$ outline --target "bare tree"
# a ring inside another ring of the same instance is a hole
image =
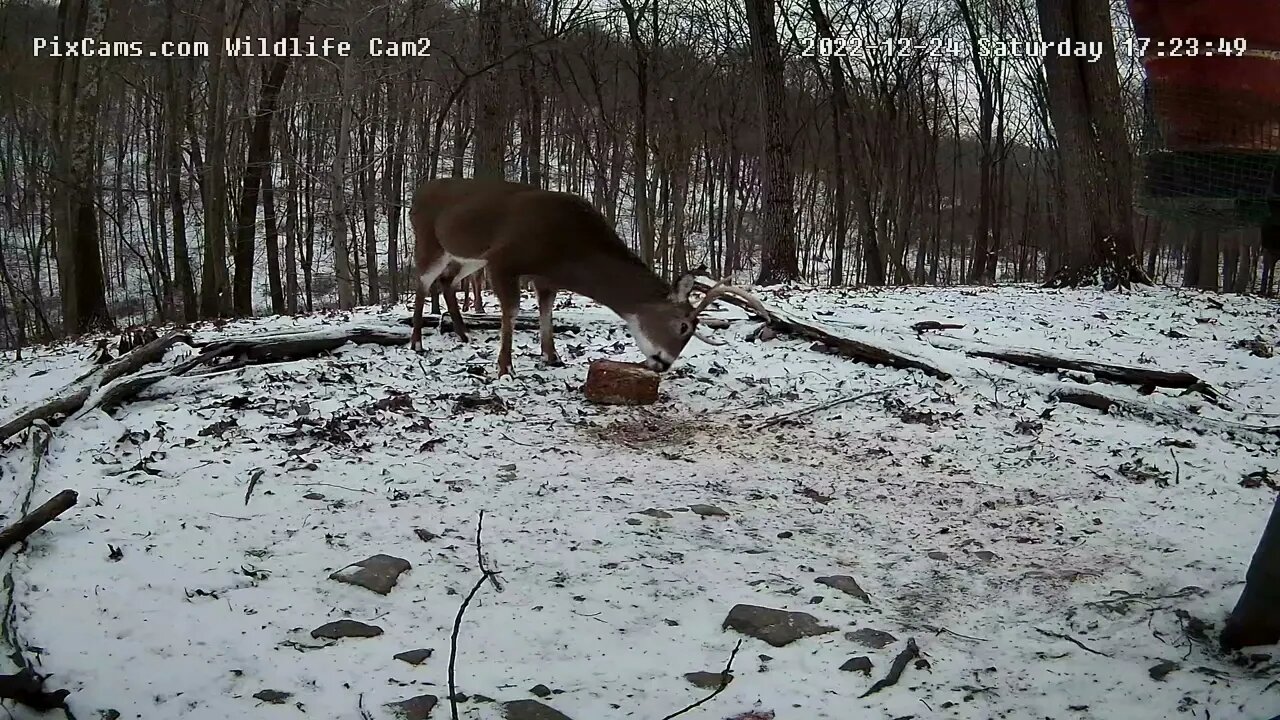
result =
[[[747,11],[753,61],[758,79],[757,90],[763,139],[761,157],[762,216],[761,227],[761,266],[757,284],[768,285],[799,279],[795,232],[793,183],[786,117],[787,95],[783,77],[784,68],[778,43],[775,19],[775,0],[747,0]]]

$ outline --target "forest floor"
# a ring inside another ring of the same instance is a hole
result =
[[[663,382],[660,403],[640,408],[590,406],[578,391],[592,358],[636,356],[622,321],[578,297],[556,316],[581,328],[557,339],[567,367],[541,368],[535,332],[517,331],[516,377],[494,381],[497,332],[476,330],[467,346],[448,334],[427,336],[422,357],[402,346],[346,345],[323,357],[162,380],[111,413],[94,410],[57,427],[34,490],[36,503],[67,487],[80,492],[80,504],[34,535],[13,561],[12,630],[80,718],[391,718],[415,712],[387,704],[434,695],[433,719],[448,717],[450,635],[461,603],[477,582],[476,520],[484,511],[482,549],[502,588],[482,584],[459,627],[456,676],[463,719],[558,717],[512,701],[536,699],[575,720],[661,719],[710,694],[740,639],[728,687],[685,718],[1257,718],[1280,714],[1280,653],[1224,656],[1215,634],[1236,599],[1280,480],[1277,436],[1216,430],[1057,402],[1051,391],[1080,384],[1135,403],[1259,425],[1280,425],[1280,358],[1263,356],[1280,338],[1280,303],[1157,288],[1129,294],[1005,287],[760,293],[763,300],[840,333],[926,357],[954,375],[950,380],[860,363],[813,350],[805,339],[749,339],[758,326],[735,308],[722,308],[724,347],[694,341]],[[1227,396],[1217,406],[1198,393],[1105,384],[1081,373],[1043,374],[960,352],[977,346],[1024,348],[1152,368],[1195,372]],[[87,369],[90,344],[24,350],[24,361],[0,361],[0,419],[55,392]],[[196,326],[195,340],[394,322],[408,314],[400,307]],[[722,625],[738,603],[811,614],[827,630],[777,648]],[[385,595],[329,577],[351,564],[384,553],[410,565]],[[13,521],[29,472],[25,445],[14,439],[1,457],[4,523]],[[925,662],[908,662],[897,684],[863,698],[910,639]],[[312,630],[345,618],[381,628],[377,636],[316,639]],[[925,319],[965,325],[918,335],[910,326]],[[433,651],[417,666],[394,656],[413,649]],[[196,351],[180,344],[163,361],[170,364]],[[880,391],[821,411],[824,401]]]

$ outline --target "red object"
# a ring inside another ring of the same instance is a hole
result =
[[[1243,150],[1280,151],[1280,0],[1128,0],[1136,36],[1150,41],[1143,60],[1150,83],[1153,110],[1163,130],[1167,149],[1179,151]],[[1187,46],[1178,40],[1199,39],[1200,55],[1161,56],[1160,52]],[[1228,45],[1241,38],[1247,45],[1246,55],[1238,57],[1218,54],[1219,40]],[[1212,49],[1215,55],[1205,58],[1203,50]]]

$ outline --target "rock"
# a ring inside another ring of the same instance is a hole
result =
[[[284,704],[292,695],[292,693],[269,689],[264,689],[254,694],[253,697],[260,701],[272,704]]]
[[[537,701],[528,699],[507,702],[502,705],[504,719],[509,720],[573,720],[567,716],[552,708]]]
[[[650,508],[639,512],[641,514],[662,519],[668,519],[674,517],[671,513],[655,508]]]
[[[438,535],[422,528],[415,528],[414,531],[415,535],[421,540],[425,542],[429,542],[439,537]]]
[[[1164,660],[1148,669],[1148,674],[1154,680],[1159,681],[1163,681],[1166,676],[1175,670],[1179,669],[1180,665],[1176,662],[1168,660]]]
[[[427,720],[431,712],[438,703],[438,699],[435,695],[425,694],[410,698],[406,700],[387,704],[395,716],[407,720]]]
[[[332,573],[329,578],[363,587],[386,596],[395,585],[399,576],[411,568],[411,564],[403,559],[383,554],[378,554]]]
[[[845,638],[871,648],[876,649],[880,649],[896,641],[896,637],[887,632],[866,628],[855,631],[849,632],[845,634]]]
[[[721,672],[711,672],[700,671],[687,673],[683,676],[688,682],[697,687],[708,690],[714,690],[720,688],[722,681],[727,686],[734,678],[733,673],[728,673],[726,682]]]
[[[870,658],[866,656],[858,656],[850,659],[840,666],[839,670],[846,671],[856,671],[861,672],[869,676],[874,666]]]
[[[930,558],[936,560],[948,560],[949,556],[946,552],[938,551],[931,551],[926,555]]]
[[[703,504],[694,504],[689,506],[690,511],[702,517],[728,517],[729,513],[718,507],[713,505]]]
[[[794,533],[790,531],[782,531],[777,534],[778,539],[789,539],[793,537]]]
[[[304,499],[313,500],[322,500],[326,498],[322,493],[314,492],[310,492],[303,496]]]
[[[637,518],[627,518],[626,521],[627,524],[635,526],[642,525],[643,521]]]
[[[855,579],[850,576],[844,575],[839,575],[835,576],[828,576],[816,578],[815,582],[841,591],[848,595],[852,596],[866,602],[870,602],[869,596],[858,584]]]
[[[659,375],[643,365],[606,360],[597,360],[590,363],[587,379],[582,389],[588,401],[599,404],[620,405],[650,405],[658,399]]]
[[[997,556],[994,552],[987,550],[981,550],[974,553],[975,557],[981,560],[986,561],[991,561],[997,558]]]
[[[403,661],[412,665],[419,665],[427,659],[433,654],[433,649],[420,649],[401,652],[393,656],[395,659]]]
[[[543,684],[538,684],[530,688],[528,692],[538,697],[543,698],[550,696],[552,692],[550,688]]]
[[[338,639],[356,637],[375,637],[383,634],[384,630],[380,627],[348,619],[343,619],[320,626],[310,632],[312,638]]]
[[[731,609],[722,625],[747,635],[764,641],[775,647],[782,647],[802,638],[834,632],[837,628],[822,625],[811,614],[800,612],[792,612],[745,604],[738,604]]]

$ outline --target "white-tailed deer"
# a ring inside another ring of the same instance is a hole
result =
[[[617,313],[626,323],[649,368],[662,372],[673,364],[697,329],[699,315],[718,295],[736,294],[764,313],[759,301],[745,291],[720,283],[707,292],[696,307],[688,302],[695,276],[685,275],[672,287],[634,255],[603,216],[586,201],[573,195],[505,181],[452,178],[429,181],[420,187],[413,198],[410,219],[415,235],[415,260],[419,279],[415,300],[411,348],[420,352],[424,296],[437,281],[445,289],[444,298],[460,340],[468,339],[452,286],[484,267],[502,311],[498,375],[511,374],[513,324],[519,308],[521,278],[531,278],[538,298],[542,358],[549,365],[560,364],[552,336],[552,311],[555,295],[560,289],[589,297]]]

